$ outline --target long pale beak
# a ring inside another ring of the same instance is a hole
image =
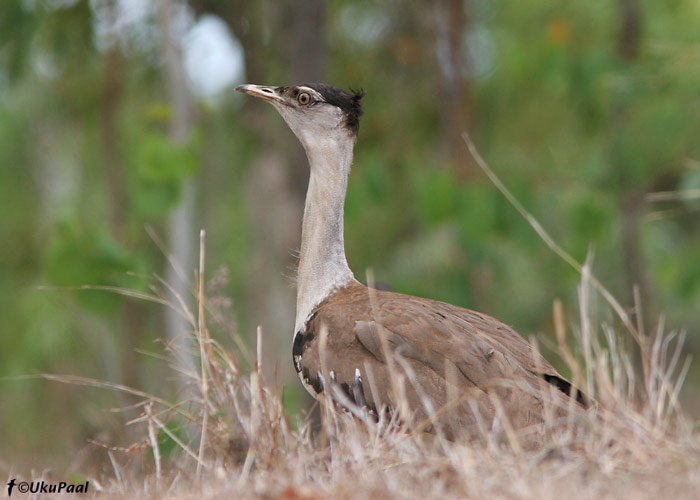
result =
[[[277,87],[247,84],[237,86],[234,90],[256,97],[272,102],[281,102],[282,98],[278,92]]]

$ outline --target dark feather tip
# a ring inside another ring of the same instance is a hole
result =
[[[354,134],[358,134],[360,119],[363,113],[362,109],[361,100],[366,93],[362,90],[356,91],[351,89],[350,92],[325,84],[319,83],[305,84],[320,93],[328,103],[341,109],[345,115],[346,119],[345,124]]]

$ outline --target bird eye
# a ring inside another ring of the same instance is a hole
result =
[[[310,95],[307,93],[303,92],[298,95],[297,99],[300,104],[305,105],[310,103],[311,99]]]

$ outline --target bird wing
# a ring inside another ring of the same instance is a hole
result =
[[[549,386],[547,376],[554,380],[564,380],[556,371],[527,341],[506,325],[486,315],[440,302],[385,291],[373,290],[357,284],[339,291],[317,307],[303,334],[306,339],[301,359],[302,377],[318,393],[331,379],[347,399],[361,406],[367,406],[376,411],[382,406],[395,407],[400,404],[401,396],[420,418],[448,404],[453,398],[450,393],[464,396],[478,407],[478,416],[461,404],[446,419],[446,424],[454,429],[474,426],[479,417],[491,419],[496,413],[494,397],[498,399],[506,414],[517,427],[542,420],[543,407],[541,390]],[[396,372],[408,379],[401,394],[396,394]],[[325,336],[325,348],[321,355],[320,336]],[[555,390],[555,397],[562,401],[563,393]]]
[[[354,332],[364,347],[375,355],[382,356],[379,333],[384,333],[392,349],[403,356],[421,361],[439,373],[445,359],[455,364],[464,377],[479,385],[490,379],[535,376],[539,374],[559,375],[553,367],[522,337],[510,327],[487,315],[441,302],[393,293],[382,292],[378,296],[372,312],[373,318],[367,321],[356,321]]]

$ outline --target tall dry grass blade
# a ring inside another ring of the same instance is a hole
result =
[[[320,329],[319,346],[319,351],[320,373],[317,373],[321,387],[321,392],[317,397],[321,404],[322,428],[324,432],[324,436],[333,451],[335,437],[338,431],[338,427],[337,416],[333,404],[332,391],[329,389],[331,381],[331,377],[328,368],[327,360],[328,330],[327,325],[323,324]]]
[[[507,414],[499,397],[497,397],[495,393],[489,392],[488,394],[489,398],[496,409],[496,413],[494,417],[494,422],[501,424],[505,435],[512,450],[516,456],[522,453],[523,449],[517,434]],[[547,399],[546,393],[543,394],[543,399]]]
[[[459,371],[453,362],[446,358],[444,361],[445,378],[446,392],[446,406],[456,408],[459,397],[458,383],[459,377]]]
[[[482,437],[484,437],[484,441],[490,446],[492,445],[491,440],[491,435],[488,429],[485,421],[482,415],[478,404],[473,397],[465,399],[471,410],[474,416],[477,427]]]
[[[14,379],[26,379],[41,378],[68,384],[107,389],[114,390],[156,402],[168,408],[179,408],[179,404],[173,404],[165,399],[143,391],[119,384],[83,377],[72,375],[65,375],[47,374],[43,374],[14,377]],[[179,409],[178,413],[187,418],[192,420],[192,415]]]
[[[670,402],[668,406],[666,414],[664,418],[665,425],[668,425],[673,414],[673,412],[680,413],[681,411],[679,395],[686,378],[691,365],[692,357],[689,355],[685,360],[675,382],[672,386],[669,392],[669,398]]]
[[[153,453],[156,471],[156,479],[159,483],[162,477],[161,472],[161,455],[153,418],[152,403],[150,402],[145,405],[145,411],[148,423],[148,436]]]
[[[248,437],[248,448],[242,469],[237,481],[237,485],[243,485],[248,479],[256,458],[261,439],[260,435],[261,417],[260,411],[261,405],[260,400],[262,396],[260,377],[261,360],[258,355],[262,350],[262,328],[258,326],[256,332],[256,358],[250,376],[249,392],[250,398],[250,410],[247,425],[241,415],[243,414],[242,407],[235,396],[233,400],[236,412]]]
[[[201,229],[200,234],[199,276],[197,300],[198,304],[197,339],[199,344],[200,358],[200,366],[202,406],[201,405],[202,418],[199,451],[198,454],[199,458],[196,469],[196,479],[198,483],[201,479],[201,472],[207,440],[207,436],[209,413],[209,384],[208,380],[209,364],[209,352],[207,339],[208,337],[206,326],[206,322],[204,284],[206,252],[205,241],[205,230]]]
[[[168,245],[160,238],[150,224],[146,224],[144,227],[145,231],[160,251],[166,258],[171,267],[180,280],[184,283],[188,283],[188,278],[187,274],[175,257],[168,249]]]
[[[691,188],[693,189],[688,189],[672,191],[665,191],[646,193],[644,197],[645,201],[653,203],[658,202],[681,201],[692,201],[700,199],[700,188]]]
[[[470,153],[480,167],[497,188],[531,226],[550,249],[580,274],[584,267],[559,245],[555,241],[541,225],[533,215],[528,212],[525,208],[506,187],[480,154],[467,133],[463,131],[462,136]],[[626,311],[604,285],[591,275],[591,283],[616,313],[635,340],[641,345],[643,345],[635,326]]]
[[[41,285],[36,287],[37,290],[46,291],[81,291],[85,290],[98,291],[103,291],[117,294],[126,297],[161,304],[181,313],[176,306],[167,300],[155,294],[149,294],[141,291],[118,286],[102,285],[91,285],[90,284],[75,286],[57,286]]]
[[[557,347],[566,364],[572,372],[572,381],[576,391],[578,392],[582,386],[583,382],[583,373],[579,362],[574,355],[569,347],[567,340],[566,325],[564,309],[562,301],[558,299],[553,302],[553,321],[555,336],[557,343]],[[574,394],[571,400],[575,400],[577,394]]]
[[[166,280],[156,273],[152,274],[158,282],[161,283],[176,300],[179,307],[175,306],[172,302],[168,301],[171,309],[185,319],[188,324],[194,329],[196,329],[196,318],[183,296]]]
[[[539,392],[543,405],[543,413],[545,422],[550,422],[554,421],[555,409],[550,396],[552,387],[541,375],[537,379],[539,388]],[[536,371],[536,373],[546,373],[541,363],[542,358],[539,348],[539,344],[536,338],[532,337],[529,342],[532,347],[531,356],[531,360]]]
[[[366,275],[371,313],[377,332],[380,342],[380,347],[386,363],[392,392],[395,402],[397,417],[406,423],[410,418],[410,414],[402,378],[398,373],[384,328],[382,322],[377,304],[374,274],[371,269],[366,269]]]
[[[640,288],[638,284],[633,284],[633,297],[635,316],[636,316],[637,330],[642,338],[646,338],[646,332],[644,320],[644,312]]]
[[[612,376],[609,379],[606,372],[604,381],[610,381],[605,390],[609,400],[614,400],[619,405],[626,401],[632,401],[635,396],[634,371],[631,361],[621,349],[619,345],[617,335],[613,328],[606,324],[602,324],[602,329],[607,345],[607,350],[611,365]],[[598,382],[599,392],[603,391],[599,388],[603,385],[599,380],[601,377],[600,370],[597,370],[596,375]]]
[[[580,365],[571,351],[567,343],[566,323],[564,309],[562,301],[559,299],[554,299],[552,307],[552,317],[555,336],[557,343],[557,347],[565,362],[574,375],[577,370],[580,369]]]
[[[379,389],[376,384],[376,379],[374,375],[372,365],[365,361],[363,365],[365,370],[367,381],[372,399],[375,403],[375,407],[377,414],[376,416],[378,420],[377,425],[377,435],[379,435],[384,429],[385,420],[384,419],[385,413],[383,405],[379,405],[380,400],[379,395],[380,394]]]
[[[578,291],[581,332],[581,344],[583,348],[586,388],[590,397],[596,397],[593,381],[593,369],[594,361],[592,352],[593,338],[593,328],[590,320],[591,316],[591,286],[592,279],[590,261],[588,256],[586,262],[581,269],[581,282]]]
[[[398,364],[400,364],[407,379],[414,389],[420,400],[426,412],[427,418],[435,433],[437,439],[444,451],[447,451],[445,434],[439,419],[436,409],[431,400],[417,379],[415,372],[404,357],[397,353],[395,357]],[[410,427],[413,427],[413,415],[411,415]],[[449,405],[449,401],[445,406]]]
[[[192,458],[198,463],[200,462],[199,456],[194,452],[173,433],[157,416],[153,415],[152,419],[159,428],[161,430],[181,448],[188,455]],[[205,464],[202,464],[203,467]]]
[[[121,490],[125,492],[125,484],[121,468],[117,462],[111,450],[107,450],[108,457],[118,485]]]
[[[256,329],[256,358],[255,371],[260,374],[262,372],[263,354],[262,355],[263,349],[262,328],[259,324]]]
[[[237,482],[238,486],[237,489],[241,489],[249,478],[255,458],[255,454],[254,447],[251,445],[247,451],[245,460],[239,476]]]
[[[169,408],[165,408],[159,411],[155,412],[151,411],[151,414],[149,415],[144,411],[138,416],[126,422],[126,425],[132,425],[137,423],[146,422],[154,416],[159,418],[162,416],[168,416],[174,412],[178,408],[186,405],[186,402],[182,401]],[[141,406],[146,406],[153,401],[143,401],[137,405],[133,405],[134,407]],[[188,421],[188,423],[195,423],[198,421],[194,419]],[[112,411],[122,410],[120,409],[112,409]]]

